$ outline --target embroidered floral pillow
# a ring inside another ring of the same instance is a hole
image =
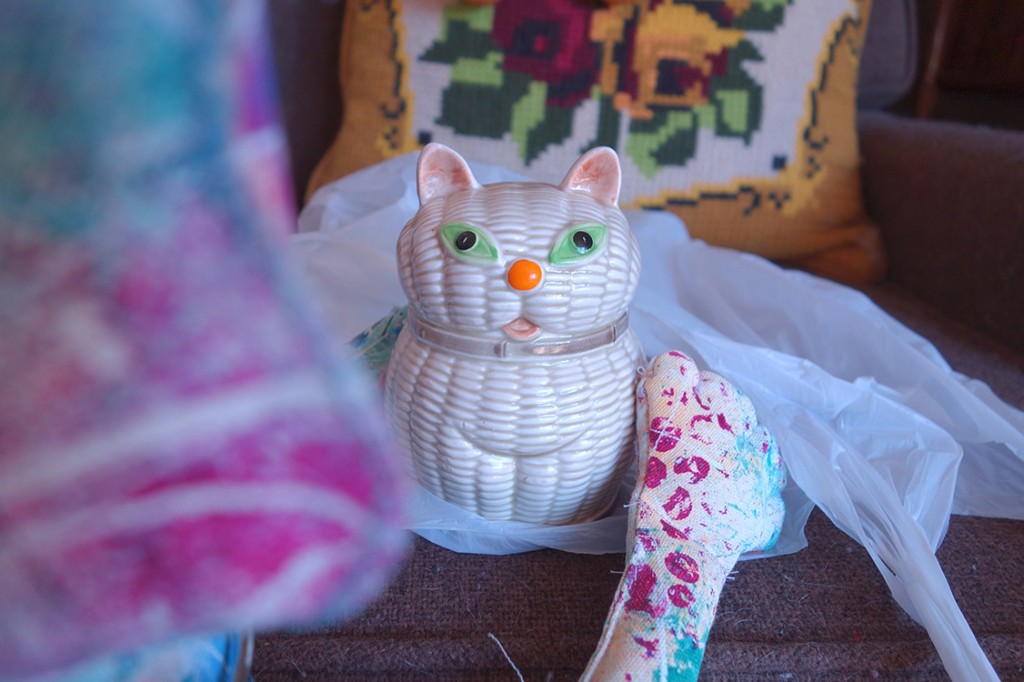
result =
[[[310,191],[349,172],[437,140],[466,155],[548,181],[586,149],[600,144],[617,148],[624,167],[622,206],[669,209],[682,217],[693,235],[714,244],[745,250],[843,280],[864,282],[881,276],[884,260],[878,236],[862,210],[855,125],[855,85],[871,0],[651,0],[644,2],[601,2],[577,0],[501,0],[485,5],[440,0],[353,0],[346,10],[341,59],[345,120],[338,137],[312,178]]]

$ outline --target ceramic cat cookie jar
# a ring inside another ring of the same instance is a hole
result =
[[[500,183],[481,187],[463,158],[442,144],[430,144],[423,150],[417,166],[420,209],[401,232],[396,250],[401,281],[409,300],[408,320],[397,340],[387,373],[385,389],[387,416],[409,453],[415,477],[428,491],[488,519],[557,524],[581,522],[600,516],[610,507],[633,453],[635,388],[643,358],[639,342],[628,327],[626,313],[638,281],[641,257],[625,217],[617,206],[621,175],[618,157],[610,148],[596,148],[578,159],[559,186],[537,183]]]

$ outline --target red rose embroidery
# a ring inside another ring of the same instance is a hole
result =
[[[505,0],[496,4],[492,37],[504,51],[503,70],[510,72],[523,73],[548,84],[547,105],[572,108],[590,96],[591,87],[596,82],[600,65],[597,45],[590,41],[590,22],[593,9],[592,4],[569,0]]]

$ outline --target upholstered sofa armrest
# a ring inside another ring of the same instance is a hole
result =
[[[880,227],[890,260],[889,276],[951,315],[1024,352],[1024,133],[951,123],[926,122],[875,112],[864,112],[859,120],[865,200],[868,212]]]

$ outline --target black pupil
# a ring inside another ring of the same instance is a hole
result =
[[[463,231],[455,238],[455,247],[461,251],[466,251],[472,248],[476,242],[476,235],[470,231]]]
[[[584,231],[578,231],[572,234],[572,242],[580,253],[584,253],[588,251],[593,247],[594,241],[592,236],[588,233]]]

